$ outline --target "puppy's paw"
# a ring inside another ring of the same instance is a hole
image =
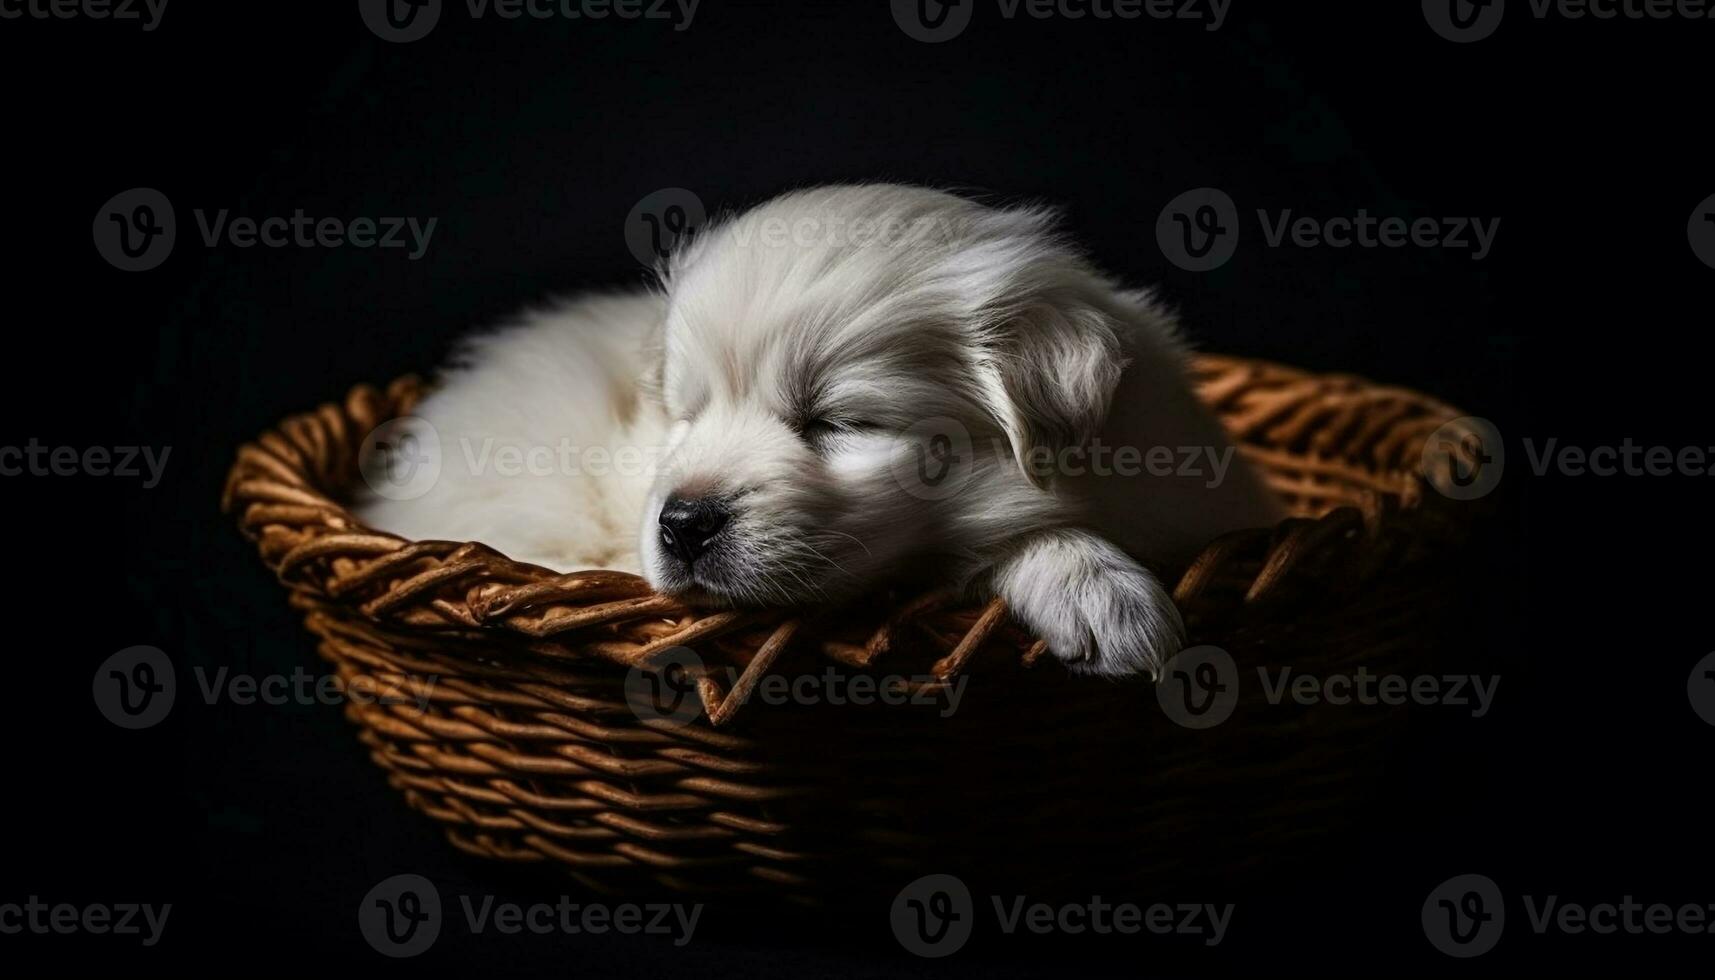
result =
[[[1015,616],[1046,643],[1051,651],[1075,672],[1120,678],[1141,673],[1157,678],[1163,662],[1184,645],[1184,626],[1169,594],[1152,574],[1107,541],[1082,531],[1062,530],[1031,537],[1020,550],[996,568],[993,585]]]

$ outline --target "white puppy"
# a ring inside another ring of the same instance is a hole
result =
[[[411,537],[482,541],[518,559],[564,570],[593,566],[638,570],[658,589],[707,606],[836,601],[901,578],[952,583],[981,596],[1001,595],[1015,616],[1075,670],[1114,676],[1155,671],[1183,642],[1180,618],[1154,569],[1177,569],[1222,532],[1274,523],[1280,510],[1190,391],[1173,322],[1142,293],[1123,291],[1054,233],[1052,214],[1038,208],[998,209],[942,192],[891,185],[830,187],[791,193],[702,231],[666,265],[663,293],[581,298],[472,341],[417,412],[439,437],[439,479],[419,495],[373,494],[359,511],[372,525]]]

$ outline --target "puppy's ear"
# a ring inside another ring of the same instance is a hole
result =
[[[1052,472],[1051,461],[1065,448],[1088,443],[1105,419],[1113,395],[1127,363],[1114,296],[1100,284],[1088,283],[1032,298],[1016,306],[987,332],[987,366],[985,382],[990,409],[1007,435],[1015,462],[1035,486],[1047,488]]]

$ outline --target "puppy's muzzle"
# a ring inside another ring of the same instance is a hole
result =
[[[659,519],[660,539],[665,552],[676,556],[689,568],[699,557],[708,551],[733,514],[729,506],[718,499],[706,497],[690,499],[675,495],[667,499],[662,508]]]

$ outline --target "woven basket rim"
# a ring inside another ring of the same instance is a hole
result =
[[[413,540],[365,526],[336,495],[354,483],[358,447],[373,428],[412,409],[426,388],[416,376],[405,376],[383,389],[358,384],[342,402],[293,416],[239,449],[221,500],[283,584],[304,600],[337,605],[378,626],[417,633],[510,636],[549,656],[597,657],[630,668],[664,650],[709,640],[742,629],[767,631],[746,674],[765,672],[815,609],[701,610],[656,593],[641,576],[601,568],[565,573],[515,560],[479,542]],[[1264,605],[1301,573],[1346,561],[1360,576],[1376,573],[1400,552],[1401,530],[1417,546],[1466,521],[1431,490],[1422,447],[1430,432],[1462,413],[1429,396],[1347,374],[1318,374],[1284,365],[1229,356],[1197,355],[1191,365],[1202,396],[1218,413],[1241,453],[1266,466],[1290,465],[1299,485],[1358,488],[1358,499],[1313,517],[1290,517],[1274,527],[1237,531],[1212,541],[1181,575],[1172,594],[1190,621],[1199,604],[1218,605],[1217,592],[1246,606]],[[1011,625],[999,598],[979,607],[934,590],[859,619],[866,642],[819,641],[824,655],[849,667],[867,669],[887,653],[906,625],[926,625],[942,637],[945,653],[932,670],[943,681],[958,673],[985,644],[1003,634],[1027,664],[1044,654],[1044,645]],[[596,637],[598,626],[630,632],[621,640]],[[1441,531],[1404,528],[1429,518]],[[723,691],[705,694],[719,709]]]

